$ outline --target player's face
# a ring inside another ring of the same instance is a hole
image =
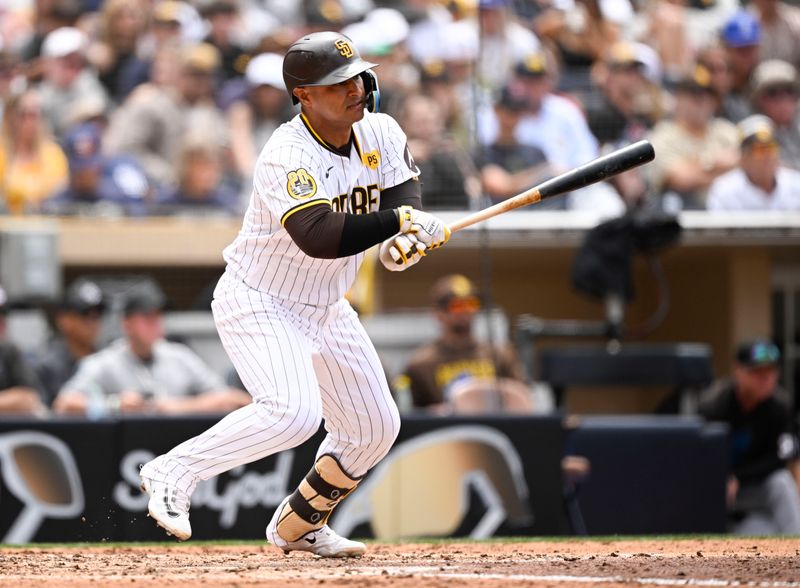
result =
[[[309,107],[314,113],[319,118],[332,123],[346,123],[350,125],[362,119],[364,115],[365,95],[363,81],[359,75],[338,84],[323,86],[307,87],[309,99]]]

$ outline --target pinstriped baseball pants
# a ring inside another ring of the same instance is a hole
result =
[[[378,355],[349,303],[344,299],[329,307],[318,307],[278,300],[251,288],[225,273],[217,287],[212,308],[216,325],[224,347],[253,399],[252,403],[231,413],[205,432],[184,442],[145,465],[141,474],[154,479],[171,481],[189,495],[199,480],[204,480],[236,467],[299,445],[314,434],[324,417],[327,434],[316,455],[333,454],[352,477],[361,477],[388,452],[399,431],[399,414],[390,393]]]

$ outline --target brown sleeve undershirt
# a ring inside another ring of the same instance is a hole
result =
[[[421,205],[419,182],[415,180],[408,181],[381,192],[381,203],[379,211],[361,215],[333,211],[326,202],[299,210],[286,219],[284,227],[301,250],[311,257],[331,259],[355,255],[385,240],[398,232],[399,224],[394,209],[406,203],[419,209]]]

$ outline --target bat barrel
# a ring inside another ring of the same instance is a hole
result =
[[[449,225],[450,231],[455,232],[508,211],[555,196],[576,190],[652,161],[655,157],[654,147],[648,142],[643,140],[598,158],[574,169],[559,175],[509,199],[459,219]]]
[[[544,182],[538,188],[542,199],[576,190],[652,161],[655,157],[653,146],[648,141],[643,140],[598,158]]]

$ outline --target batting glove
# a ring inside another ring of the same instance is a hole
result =
[[[414,234],[398,234],[382,243],[379,252],[379,257],[384,266],[390,271],[402,271],[417,263],[425,254],[426,247],[424,243],[418,240]]]
[[[402,206],[396,209],[400,224],[400,232],[404,234],[414,234],[420,242],[424,243],[427,249],[434,249],[444,245],[450,238],[451,232],[448,226],[440,219],[426,212],[415,209],[409,206]]]

